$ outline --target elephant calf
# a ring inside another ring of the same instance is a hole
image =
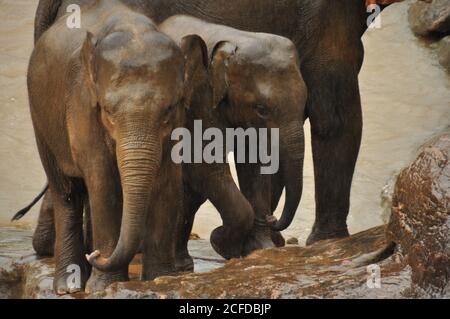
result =
[[[56,265],[54,287],[58,294],[72,293],[86,288],[90,291],[102,289],[114,281],[123,281],[128,279],[128,266],[144,238],[144,277],[149,278],[174,272],[175,246],[173,238],[176,228],[177,215],[181,209],[182,187],[181,165],[175,165],[170,158],[171,143],[170,136],[173,129],[182,125],[184,92],[190,87],[185,79],[193,78],[184,72],[185,60],[200,42],[198,37],[188,37],[183,41],[193,44],[184,46],[188,51],[183,52],[170,38],[159,32],[150,19],[133,12],[123,5],[110,1],[99,1],[82,7],[83,29],[67,29],[65,17],[60,18],[37,42],[30,61],[28,76],[28,85],[31,113],[39,152],[48,180],[55,226],[55,255]],[[84,254],[83,235],[83,206],[88,203],[91,214],[94,253],[88,259],[94,267],[91,274]],[[74,265],[81,269],[81,287],[75,287],[68,282]]]
[[[228,168],[223,168],[223,175],[218,174],[214,183],[204,182],[204,174],[196,173],[196,182],[192,183],[195,177],[190,177],[185,198],[185,228],[177,249],[181,255],[187,256],[187,242],[192,226],[195,213],[206,199],[211,199],[221,214],[225,226],[214,231],[211,240],[214,248],[222,255],[228,258],[247,254],[257,249],[274,247],[274,242],[283,242],[281,234],[272,232],[286,229],[290,224],[298,207],[302,192],[304,149],[304,137],[303,126],[307,93],[307,89],[300,71],[300,63],[295,45],[287,38],[269,34],[246,32],[220,25],[208,23],[193,17],[180,15],[171,17],[159,25],[159,29],[177,41],[189,34],[197,34],[205,40],[208,49],[210,79],[213,91],[211,107],[219,127],[240,128],[280,128],[280,171],[273,175],[260,175],[262,164],[237,164],[238,173],[241,190],[252,206],[256,215],[254,224],[250,232],[236,229],[232,232],[230,227],[236,219],[245,218],[247,209],[240,199],[238,205],[231,205],[230,195],[222,197],[225,188],[235,191],[229,180]],[[284,188],[286,188],[286,201],[283,213],[279,222],[270,217],[276,208]],[[241,237],[247,236],[244,245],[239,246],[234,239]],[[201,168],[195,167],[187,170],[197,170],[201,172]],[[232,211],[238,208],[244,215]]]

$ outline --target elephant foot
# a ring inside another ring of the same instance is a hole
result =
[[[84,291],[87,279],[87,271],[82,269],[76,264],[73,264],[63,269],[60,269],[56,271],[53,284],[54,290],[57,295],[65,295],[72,294]]]
[[[187,273],[194,272],[194,262],[192,257],[187,253],[188,254],[185,253],[177,255],[176,260],[175,266],[178,273]]]
[[[222,226],[215,229],[212,233],[210,239],[211,244],[214,250],[220,255],[227,260],[235,258],[239,258],[242,257],[242,243],[234,243],[227,234],[226,229]]]
[[[330,230],[322,230],[315,228],[314,228],[312,232],[308,238],[306,244],[308,246],[312,245],[320,241],[327,240],[336,239],[340,239],[345,238],[350,236],[350,235],[346,226],[345,228],[334,230],[328,231]]]
[[[284,237],[282,236],[281,232],[277,232],[273,231],[271,233],[271,237],[272,241],[275,245],[278,248],[285,247],[286,243],[286,241]]]
[[[69,286],[67,283],[68,278],[64,276],[60,276],[62,277],[55,277],[54,282],[54,290],[57,295],[61,296],[66,295],[73,294],[84,291],[84,287],[80,286],[79,287],[75,286]]]
[[[244,245],[244,256],[250,255],[253,252],[257,250],[274,248],[275,246],[273,239],[272,240],[273,235],[271,229],[267,226],[255,226],[251,233],[247,239]],[[280,237],[282,238],[281,234],[275,236],[276,241],[281,243]]]
[[[116,282],[124,282],[129,281],[128,275],[128,271],[115,272],[109,273],[102,272],[96,269],[93,269],[90,277],[86,285],[86,292],[90,294],[102,291],[104,291],[107,287]]]

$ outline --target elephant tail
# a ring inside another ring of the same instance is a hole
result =
[[[45,194],[49,188],[49,187],[48,183],[43,190],[41,192],[28,206],[24,208],[14,215],[14,216],[11,221],[17,221],[23,218],[39,201]]]

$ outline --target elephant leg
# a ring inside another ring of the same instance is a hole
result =
[[[95,170],[87,173],[88,178],[85,179],[89,195],[89,208],[87,216],[89,215],[85,223],[87,225],[91,224],[93,249],[92,251],[99,250],[107,256],[111,255],[115,248],[119,237],[120,232],[122,209],[122,193],[117,172],[112,169],[108,170],[109,166],[100,164]],[[128,267],[126,266],[115,272],[103,272],[95,268],[93,268],[89,279],[86,286],[86,291],[90,293],[105,290],[111,283],[128,281]],[[88,239],[85,244],[89,245]]]
[[[56,265],[54,283],[54,288],[57,294],[61,295],[83,291],[88,275],[89,267],[84,257],[83,240],[83,192],[81,182],[79,181],[70,184],[70,192],[63,192],[56,187],[50,182],[50,188],[52,195],[55,217],[55,231],[56,235],[55,254]]]
[[[168,166],[162,168],[160,179],[160,184],[152,198],[156,200],[152,202],[147,219],[143,251],[143,270],[141,279],[145,281],[153,280],[158,277],[162,276],[173,275],[177,274],[175,256],[177,237],[177,233],[183,212],[183,186],[181,166],[173,164],[170,158],[166,159],[164,157],[162,163],[167,163]]]
[[[184,196],[184,214],[180,221],[179,230],[177,231],[176,262],[176,266],[177,272],[190,272],[194,271],[194,262],[188,251],[188,244],[192,230],[196,213],[201,206],[205,203],[206,199],[202,196],[190,188],[189,185],[185,185]]]
[[[89,266],[84,256],[83,243],[83,203],[85,196],[85,189],[81,180],[64,176],[61,169],[56,165],[57,161],[43,140],[37,133],[36,136],[37,144],[46,175],[49,183],[49,189],[53,211],[55,232],[56,238],[54,247],[55,263],[55,273],[53,285],[56,293],[61,295],[83,291],[88,276]]]
[[[345,237],[349,236],[347,224],[347,218],[349,213],[351,185],[359,147],[359,141],[356,140],[354,134],[358,134],[359,129],[354,128],[354,132],[349,131],[346,135],[332,140],[322,140],[318,135],[312,134],[314,160],[316,199],[316,218],[312,232],[307,241],[308,246],[318,241]],[[341,150],[347,149],[346,153]]]
[[[33,236],[32,245],[38,256],[43,257],[54,257],[54,248],[56,237],[54,214],[54,206],[51,192],[49,189],[43,199],[41,207],[37,226]],[[84,217],[84,223],[83,227],[84,233],[83,238],[84,236],[85,253],[89,253],[93,251],[92,226],[90,218],[90,209],[88,200],[85,200]]]
[[[260,165],[254,164],[242,164],[236,163],[236,167],[241,191],[253,208],[255,216],[255,220],[254,225],[246,241],[244,248],[244,255],[247,255],[256,250],[263,249],[272,248],[275,246],[272,240],[272,231],[266,222],[266,217],[272,214],[272,206],[271,202],[272,198],[271,187],[271,176],[260,174]]]
[[[52,195],[50,190],[48,190],[43,199],[39,214],[38,223],[33,236],[32,244],[35,251],[38,256],[43,257],[49,257],[54,256],[54,249],[56,237],[54,214],[54,207],[53,202]]]
[[[226,259],[237,258],[247,255],[247,251],[244,249],[244,245],[253,227],[255,218],[253,208],[240,191],[234,181],[229,170],[227,173],[215,175],[214,174],[209,177],[205,185],[205,196],[209,199],[219,212],[223,221],[223,225],[212,232],[210,240],[213,247],[216,252]]]
[[[354,67],[341,64],[329,66],[328,71],[323,71],[319,74],[315,74],[309,81],[308,86],[313,88],[307,106],[307,112],[311,123],[313,156],[315,177],[316,211],[316,218],[312,232],[307,241],[308,246],[321,240],[340,238],[349,236],[347,221],[350,205],[350,195],[353,176],[361,142],[363,123],[357,73]]]

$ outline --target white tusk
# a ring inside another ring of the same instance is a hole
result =
[[[101,252],[97,250],[95,251],[91,254],[90,255],[86,254],[86,257],[89,263],[91,263],[101,255],[100,253]]]

